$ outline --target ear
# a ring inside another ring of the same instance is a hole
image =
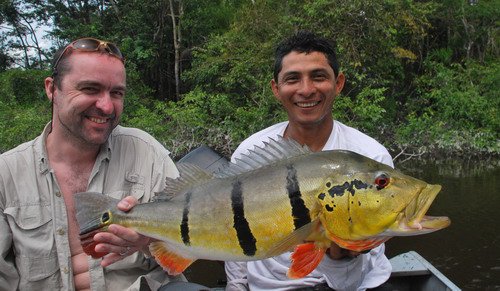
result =
[[[281,102],[281,98],[279,94],[279,90],[278,85],[274,79],[272,79],[270,83],[271,83],[271,88],[276,99],[280,102]]]
[[[45,91],[48,98],[52,103],[53,101],[53,97],[55,89],[55,85],[54,81],[52,77],[47,77],[44,82],[45,87]]]
[[[341,72],[339,72],[339,74],[336,78],[336,82],[335,86],[336,90],[336,95],[340,94],[341,90],[342,91],[345,81],[345,77],[343,73]]]

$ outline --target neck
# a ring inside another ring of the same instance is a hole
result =
[[[334,121],[330,120],[322,124],[312,125],[303,125],[290,122],[285,130],[284,137],[291,138],[303,145],[307,145],[313,152],[321,151],[328,140],[330,136],[333,126],[333,122]]]
[[[62,163],[76,167],[92,164],[93,165],[101,147],[98,145],[84,145],[83,143],[79,143],[70,138],[59,135],[53,131],[48,134],[46,141],[46,148],[50,163]]]

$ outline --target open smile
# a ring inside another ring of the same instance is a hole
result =
[[[315,101],[313,102],[296,102],[295,105],[297,105],[299,107],[304,108],[308,108],[313,107],[319,104],[321,102],[319,101]]]
[[[98,124],[102,124],[107,123],[110,119],[111,118],[95,117],[88,117],[89,120],[93,122]]]

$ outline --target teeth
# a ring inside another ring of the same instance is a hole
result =
[[[296,102],[297,106],[304,108],[312,107],[320,103],[317,101],[315,102]]]
[[[107,119],[103,118],[89,117],[90,120],[96,123],[102,124],[103,123],[107,122]]]

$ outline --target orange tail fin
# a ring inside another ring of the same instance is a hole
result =
[[[292,263],[290,268],[287,273],[288,277],[294,279],[301,278],[307,275],[315,269],[318,265],[322,259],[325,254],[326,249],[319,247],[313,242],[298,245],[295,249],[291,256]]]
[[[187,267],[193,263],[197,259],[187,258],[174,252],[169,249],[167,244],[163,242],[157,241],[150,244],[149,248],[151,253],[155,258],[158,263],[162,266],[164,270],[168,272],[169,275],[177,275],[182,273]]]

